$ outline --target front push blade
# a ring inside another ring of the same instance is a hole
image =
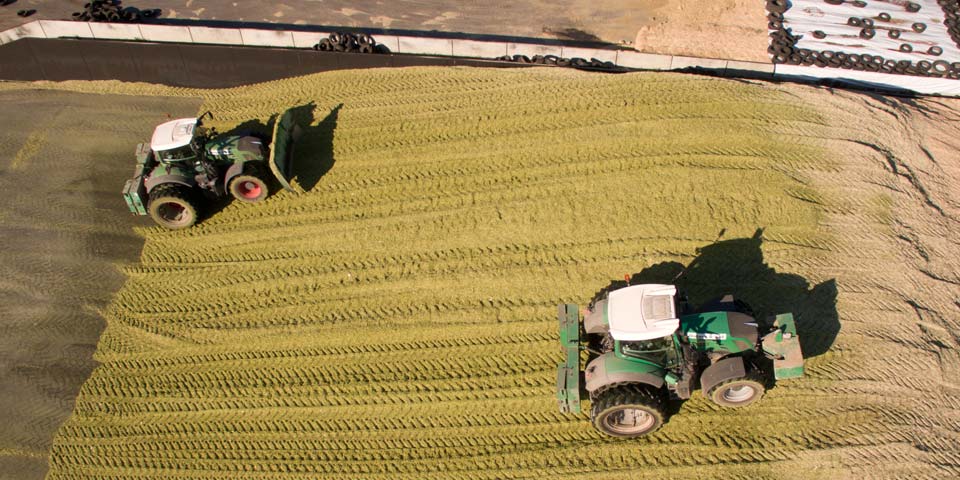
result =
[[[561,413],[577,413],[581,412],[580,387],[580,351],[579,347],[580,335],[579,313],[576,305],[562,303],[559,307],[559,329],[561,348],[565,358],[563,363],[558,364],[557,375],[557,399]]]

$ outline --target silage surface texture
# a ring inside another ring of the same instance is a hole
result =
[[[103,313],[108,323],[95,356],[102,363],[83,386],[74,411],[54,442],[49,478],[282,478],[377,479],[472,478],[605,478],[615,471],[636,478],[666,476],[776,476],[778,464],[825,445],[810,433],[832,428],[838,416],[818,416],[811,395],[822,395],[826,380],[811,379],[778,385],[748,415],[715,407],[698,395],[683,405],[659,433],[634,441],[610,440],[592,429],[587,414],[559,414],[555,397],[555,367],[561,359],[556,328],[557,303],[586,304],[596,291],[616,280],[663,262],[689,263],[717,239],[752,239],[761,228],[763,261],[775,271],[799,275],[813,284],[828,280],[809,266],[831,234],[819,226],[821,197],[805,179],[837,173],[816,136],[826,127],[813,107],[781,90],[743,82],[677,74],[602,75],[554,69],[503,70],[412,68],[333,72],[226,90],[162,90],[161,94],[202,96],[220,131],[251,121],[267,124],[272,116],[292,107],[309,113],[304,137],[295,150],[297,193],[280,191],[258,205],[230,204],[187,231],[140,228],[146,240],[139,264],[123,267],[128,281]],[[754,291],[762,303],[776,292]],[[105,91],[129,88],[108,82]]]

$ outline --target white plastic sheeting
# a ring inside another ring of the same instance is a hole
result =
[[[788,28],[796,36],[801,36],[795,47],[820,51],[828,50],[862,54],[880,55],[887,59],[919,61],[926,60],[931,62],[942,59],[951,62],[960,61],[960,50],[950,36],[944,23],[944,12],[935,0],[910,0],[922,7],[915,13],[907,12],[901,1],[866,1],[866,6],[862,8],[855,7],[852,2],[845,2],[840,5],[832,5],[820,0],[795,0],[784,14],[784,28]],[[864,39],[859,36],[862,27],[847,25],[850,17],[871,19],[874,23],[875,36],[871,39]],[[939,57],[926,53],[930,46],[939,46],[944,51]],[[922,23],[927,28],[921,33],[915,32],[912,27],[914,23]],[[889,38],[888,33],[892,29],[901,30],[900,39]],[[899,51],[901,44],[909,44],[913,50],[912,54]],[[816,39],[812,33],[818,30],[828,35],[823,39]],[[890,15],[890,21],[879,20],[881,12]]]
[[[941,60],[952,63],[960,61],[960,49],[950,36],[944,23],[944,12],[935,0],[910,0],[922,7],[916,12],[907,12],[905,0],[879,0],[865,1],[865,7],[857,7],[853,1],[846,1],[839,5],[833,5],[821,0],[793,0],[784,15],[783,27],[798,38],[796,49],[804,49],[874,55],[893,60],[909,60],[915,64],[924,60],[932,63]],[[960,96],[960,81],[943,78],[872,72],[830,67],[818,67],[778,64],[774,77],[802,80],[834,79],[869,87],[902,89],[924,94]],[[867,18],[873,21],[874,37],[868,40],[860,37],[862,26],[847,25],[851,16],[860,19]],[[927,52],[933,45],[943,50],[939,56]],[[888,32],[895,29],[900,31],[899,39],[890,38]],[[824,39],[816,39],[813,33],[819,30],[827,35]],[[914,23],[923,23],[923,31],[918,33],[913,28]],[[900,51],[901,44],[911,45],[912,52]],[[887,14],[890,20],[882,20]]]
[[[830,79],[839,80],[865,88],[905,90],[923,94],[938,95],[960,97],[960,81],[942,78],[892,74],[835,68],[825,68],[780,64],[775,67],[774,79],[801,81],[815,81],[821,79]]]

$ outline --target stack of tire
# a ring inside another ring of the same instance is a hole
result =
[[[155,18],[161,13],[161,9],[152,9],[142,10],[135,7],[123,7],[120,0],[94,0],[84,5],[84,10],[80,12],[73,12],[72,17],[74,21],[91,22],[132,23],[138,23],[144,20]]]
[[[313,46],[316,51],[335,52],[362,53],[389,53],[385,46],[377,44],[373,37],[364,33],[334,32]]]
[[[771,41],[768,51],[771,55],[774,63],[780,64],[843,68],[852,70],[960,79],[960,62],[950,62],[940,59],[933,61],[923,60],[915,63],[909,60],[900,60],[888,59],[880,55],[849,53],[827,50],[819,51],[796,47],[799,38],[783,25],[783,15],[790,6],[785,0],[768,0],[766,5],[768,12],[768,25]],[[946,15],[945,25],[952,26],[951,35],[956,42],[959,36],[957,29],[957,20],[960,9],[960,0],[938,0]],[[867,41],[876,34],[874,19],[870,18],[850,17],[847,23],[852,26],[861,28],[859,36]],[[914,14],[922,7],[918,4],[909,2],[903,7]],[[943,53],[940,47],[932,46],[925,52],[935,57]],[[912,29],[919,33],[927,27],[921,23],[912,24]],[[877,17],[877,21],[890,21],[890,14],[882,14]],[[898,38],[899,30],[891,29],[887,31],[891,38]],[[818,39],[826,38],[826,34],[820,31],[816,31],[811,34]],[[866,2],[847,2],[854,7],[866,7]],[[908,53],[912,51],[910,44],[903,44],[900,50]],[[841,4],[844,0],[823,0],[829,4]]]
[[[942,9],[944,13],[944,20],[943,24],[947,27],[948,32],[952,40],[960,47],[960,0],[938,0],[938,4]]]
[[[625,69],[616,65],[615,63],[594,58],[589,60],[579,57],[569,58],[565,58],[554,55],[535,55],[531,57],[524,55],[518,54],[513,56],[505,55],[497,58],[494,60],[526,64],[547,65],[566,67],[571,67],[580,69],[606,71],[625,71]]]

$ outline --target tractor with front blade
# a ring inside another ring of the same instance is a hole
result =
[[[588,397],[591,404],[590,417],[596,429],[611,436],[632,438],[655,432],[663,423],[667,401],[689,399],[697,386],[711,402],[724,407],[744,407],[761,399],[771,375],[778,381],[803,376],[803,357],[793,315],[785,312],[763,322],[756,319],[748,305],[728,294],[693,311],[674,285],[642,284],[611,291],[597,298],[581,316],[576,304],[559,305],[560,338],[565,361],[558,366],[557,393],[560,411],[580,413],[582,398]]]
[[[127,180],[122,193],[129,209],[134,215],[149,215],[158,224],[170,229],[188,228],[197,222],[204,200],[215,200],[229,195],[240,202],[257,203],[268,197],[274,179],[285,189],[292,190],[286,178],[289,173],[294,141],[300,130],[293,120],[292,110],[288,110],[275,122],[271,141],[253,134],[218,134],[214,129],[203,126],[203,119],[212,117],[212,112],[207,112],[196,118],[185,118],[169,121],[157,126],[149,144],[142,143],[137,146],[134,177]]]

